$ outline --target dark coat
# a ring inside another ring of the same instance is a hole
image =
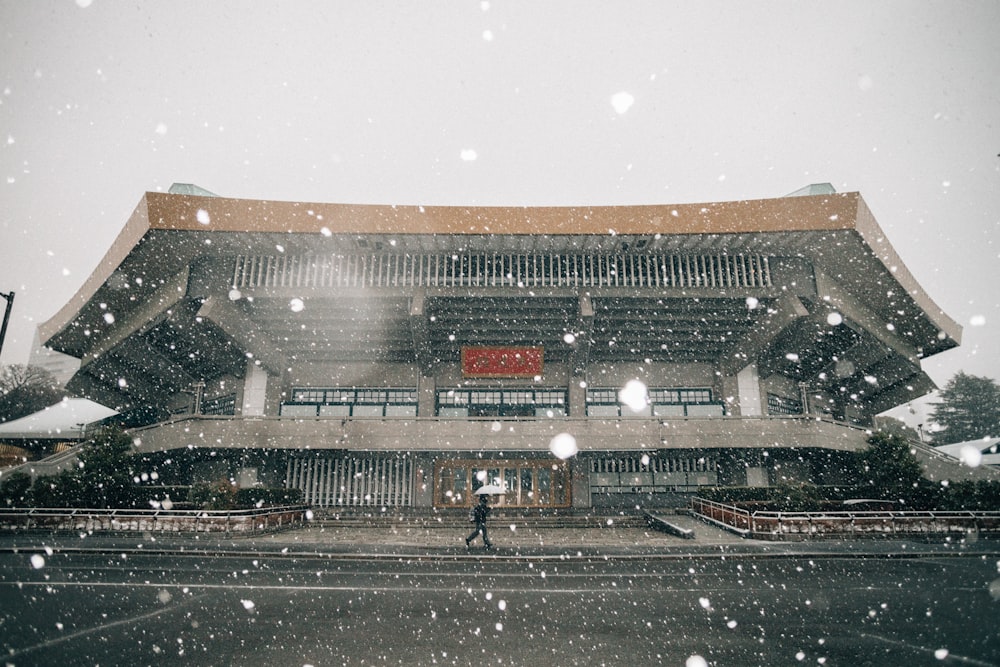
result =
[[[484,503],[480,503],[474,507],[472,513],[474,522],[479,523],[485,523],[488,516],[491,511],[491,507]]]

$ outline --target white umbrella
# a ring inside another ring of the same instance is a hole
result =
[[[501,487],[497,485],[493,484],[488,484],[481,487],[474,492],[475,495],[501,495],[505,493],[505,490]]]

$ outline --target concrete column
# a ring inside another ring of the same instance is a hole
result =
[[[738,400],[741,416],[760,416],[764,414],[763,403],[760,387],[760,383],[756,364],[750,364],[739,371],[737,375]]]
[[[577,509],[586,508],[590,508],[592,505],[589,483],[589,462],[579,456],[575,456],[569,463],[569,467],[572,489],[572,494],[571,503],[573,508]]]
[[[568,400],[567,411],[567,415],[575,417],[582,417],[586,416],[586,388],[581,386],[582,377],[575,377],[570,374],[569,381],[567,402]]]
[[[742,408],[740,402],[740,395],[738,377],[731,375],[723,375],[720,381],[721,396],[718,397],[726,403],[726,414],[733,416],[739,416],[743,414]]]
[[[435,416],[436,395],[436,379],[434,376],[420,375],[418,382],[418,401],[417,414],[421,417],[431,417]]]
[[[268,377],[266,370],[252,361],[248,361],[245,375],[241,411],[242,416],[264,416],[265,412]]]
[[[430,454],[421,453],[414,456],[413,463],[414,468],[413,475],[413,507],[428,508],[433,507],[434,478],[434,457]]]

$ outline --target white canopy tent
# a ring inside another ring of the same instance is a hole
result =
[[[0,423],[0,440],[30,440],[81,439],[85,433],[87,425],[117,414],[114,410],[87,399],[68,397],[59,402],[33,414],[5,423]]]

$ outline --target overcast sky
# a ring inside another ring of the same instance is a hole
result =
[[[487,2],[298,2],[0,0],[0,292],[17,292],[1,362],[26,363],[35,329],[69,300],[102,257],[145,191],[166,190],[172,182],[195,183],[222,196],[343,203],[478,205],[670,204],[777,197],[820,181],[861,193],[907,266],[939,306],[964,327],[963,346],[924,361],[924,368],[940,386],[958,371],[1000,379],[1000,1],[672,2],[503,1]]]

